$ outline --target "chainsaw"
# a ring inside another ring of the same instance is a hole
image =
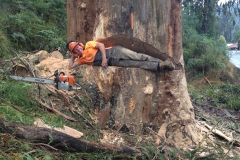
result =
[[[55,76],[54,80],[50,79],[41,78],[31,77],[24,77],[12,75],[9,77],[11,78],[18,81],[23,81],[35,83],[48,84],[54,85],[57,89],[62,90],[68,90],[75,89],[73,86],[74,85],[78,86],[76,89],[81,89],[81,86],[77,83],[75,83],[75,80],[73,75],[65,75],[64,71],[59,73],[57,69],[52,76]]]

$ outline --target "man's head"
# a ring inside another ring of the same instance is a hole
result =
[[[78,56],[81,56],[84,48],[84,45],[81,43],[74,41],[72,41],[72,40],[68,42],[66,46],[66,48],[74,54],[78,54]]]

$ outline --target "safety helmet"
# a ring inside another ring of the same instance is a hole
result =
[[[84,47],[85,46],[81,43],[77,42],[72,41],[74,42],[70,42],[68,45],[68,48],[72,53],[74,49],[77,45],[80,45],[83,49]]]

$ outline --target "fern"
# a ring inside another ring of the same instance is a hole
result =
[[[9,58],[10,56],[8,47],[9,49],[10,47],[10,43],[6,36],[3,34],[1,30],[0,31],[0,58],[4,58],[2,57]]]
[[[26,40],[25,36],[21,33],[17,32],[19,33],[13,33],[12,36],[14,39],[23,39],[25,41]]]
[[[30,1],[26,0],[2,0],[0,6],[0,11],[1,15],[0,20],[0,29],[6,36],[10,41],[15,49],[25,50],[29,51],[39,49],[52,50],[58,47],[65,48],[62,44],[63,41],[66,41],[66,10],[65,6],[66,0],[60,0],[56,1],[52,0],[34,0]],[[1,10],[2,8],[5,10]]]

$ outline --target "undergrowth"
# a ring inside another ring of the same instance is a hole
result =
[[[82,95],[78,101],[77,105],[81,106],[82,116],[76,115],[78,114],[73,115],[66,107],[65,109],[57,108],[64,114],[75,118],[78,122],[72,122],[65,119],[61,116],[55,114],[51,112],[40,106],[37,100],[39,98],[39,94],[38,85],[33,85],[29,83],[12,81],[7,78],[0,82],[0,119],[2,119],[6,122],[11,122],[23,124],[28,125],[33,125],[33,122],[38,118],[42,119],[44,122],[53,128],[58,127],[68,126],[83,132],[85,136],[81,138],[93,142],[98,142],[101,135],[100,131],[98,126],[94,125],[94,122],[92,127],[86,124],[85,119],[91,120],[89,117],[89,112],[88,108],[90,104],[88,99]],[[54,150],[42,144],[38,143],[30,142],[30,141],[17,138],[14,134],[12,135],[5,133],[0,133],[0,159],[9,160],[15,159],[28,160],[35,160],[39,159],[44,160],[51,160],[55,159],[57,160],[64,159],[62,160],[87,159],[120,159],[124,158],[131,159],[134,158],[128,155],[114,153],[72,153],[64,151],[58,150]],[[52,98],[61,99],[60,95],[54,95],[48,91],[40,84],[40,96],[44,101],[49,102]],[[22,112],[15,108],[16,107],[20,108],[23,112]],[[54,107],[60,107],[59,105]]]
[[[23,124],[30,125],[34,122],[37,117],[41,118],[41,119],[49,124],[53,127],[62,127],[63,125],[63,121],[62,117],[56,115],[50,112],[47,112],[41,108],[39,108],[39,104],[35,100],[38,96],[38,90],[30,84],[29,83],[10,81],[1,81],[0,84],[0,96],[1,94],[0,112],[4,117],[5,120],[9,122],[15,122]],[[24,112],[21,112],[14,108],[13,106],[9,105],[9,103],[19,108]],[[8,103],[3,103],[7,101]]]
[[[212,86],[208,85],[209,86],[204,86],[197,88],[195,88],[189,87],[189,93],[194,103],[195,102],[197,104],[201,104],[207,102],[211,103],[214,106],[219,107],[236,110],[240,111],[240,84],[236,84],[224,83],[224,84],[216,86]]]
[[[85,160],[92,159],[90,160],[108,159],[110,160],[114,158],[126,158],[127,156],[122,154],[108,153],[78,153],[66,152],[59,150],[53,150],[47,147],[40,143],[31,143],[31,142],[19,139],[12,135],[6,134],[1,134],[0,132],[0,139],[1,137],[3,143],[1,144],[0,142],[0,159],[6,160],[10,160],[14,159],[19,160]]]

